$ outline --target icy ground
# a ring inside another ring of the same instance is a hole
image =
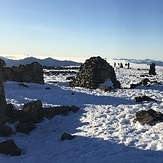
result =
[[[163,112],[163,86],[154,85],[149,87],[145,86],[141,86],[136,89],[127,89],[131,83],[138,83],[143,77],[140,76],[148,73],[149,66],[139,67],[142,65],[138,65],[131,65],[131,69],[121,69],[115,68],[117,78],[125,89],[119,89],[114,92],[102,92],[98,89],[94,90],[79,88],[70,88],[66,79],[70,74],[65,75],[61,74],[56,76],[45,76],[45,80],[46,84],[42,85],[29,83],[24,83],[29,86],[28,88],[19,86],[19,83],[13,82],[8,82],[4,83],[7,102],[14,104],[15,108],[20,109],[24,103],[28,102],[35,99],[39,99],[43,102],[43,106],[60,105],[66,105],[70,106],[74,105],[80,107],[80,111],[76,113],[71,113],[67,116],[56,116],[50,120],[46,119],[42,122],[37,124],[37,128],[28,135],[17,133],[8,138],[9,137],[1,137],[0,142],[12,138],[15,142],[23,151],[23,155],[16,157],[11,157],[0,154],[0,163],[82,163],[145,163],[143,162],[151,163],[155,162],[159,163],[163,163],[163,122],[158,123],[154,126],[142,125],[138,123],[134,124],[133,120],[137,111],[145,109],[147,110],[151,108],[157,111]],[[152,80],[155,80],[163,84],[163,67],[156,67],[156,71],[157,75],[153,77],[148,77]],[[134,98],[137,96],[142,96],[146,95],[157,100],[159,102],[145,102],[137,103]],[[61,142],[59,139],[64,132],[66,132],[76,136],[74,140],[66,140]],[[17,124],[6,124],[12,126]],[[45,89],[46,87],[50,87],[50,89]]]

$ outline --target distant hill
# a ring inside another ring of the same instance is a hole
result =
[[[114,58],[114,60],[121,60],[132,63],[141,64],[145,64],[150,65],[151,63],[155,63],[156,66],[163,66],[163,61],[159,61],[148,59],[141,60],[133,59],[122,58],[118,59]]]
[[[16,66],[21,64],[26,65],[24,64],[29,64],[33,62],[37,62],[44,66],[79,66],[82,64],[77,62],[72,61],[64,60],[66,61],[57,60],[49,57],[44,59],[40,59],[32,57],[28,57],[23,59],[17,60],[10,59],[3,57],[0,56],[0,59],[2,59],[6,62],[6,66],[9,67]]]

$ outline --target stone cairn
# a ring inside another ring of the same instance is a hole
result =
[[[5,66],[5,62],[1,59],[0,60],[0,124],[4,122],[5,121],[6,107],[6,102],[4,89],[3,82],[3,66]]]
[[[33,63],[25,65],[22,65],[10,67],[4,67],[4,80],[7,81],[7,80],[12,81],[22,82],[35,83],[44,84],[43,72],[43,68],[42,65],[41,65],[37,62],[33,62]]]
[[[155,68],[155,63],[151,63],[153,64],[150,64],[149,75],[156,75]]]
[[[105,82],[105,80],[109,79],[112,81],[114,88],[120,88],[120,84],[119,83],[116,79],[115,72],[112,66],[99,56],[97,57],[91,57],[90,59],[86,60],[84,64],[82,64],[80,68],[78,73],[77,74],[76,78],[75,78],[70,82],[70,86],[75,87],[82,87],[86,88],[95,89],[99,87],[100,85],[101,84]]]

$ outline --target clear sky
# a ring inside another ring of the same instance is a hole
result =
[[[110,59],[115,58],[127,58],[144,59],[148,58],[158,60],[163,60],[163,0],[0,0],[0,56],[25,57],[29,56],[46,58],[47,57],[67,59],[77,59],[100,55],[101,57]]]

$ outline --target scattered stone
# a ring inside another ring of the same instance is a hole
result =
[[[26,134],[28,134],[37,127],[36,126],[34,123],[30,122],[26,123],[28,122],[21,122],[17,124],[19,125],[16,126],[16,131],[19,132]]]
[[[67,80],[73,80],[74,78],[74,76],[70,76],[65,79]]]
[[[130,84],[130,89],[135,89],[136,87],[141,85],[141,83],[136,83],[138,84]]]
[[[8,140],[0,143],[0,153],[3,154],[13,156],[20,156],[21,155],[21,151],[17,146],[13,140],[11,139],[12,140]]]
[[[78,107],[74,106],[57,106],[53,107],[45,108],[42,107],[42,102],[41,104],[39,99],[38,101],[34,101],[29,103],[23,104],[26,106],[22,109],[24,110],[18,110],[14,109],[13,105],[12,104],[8,104],[7,107],[7,111],[8,121],[12,122],[21,121],[19,122],[24,122],[29,123],[27,122],[37,123],[41,122],[44,118],[52,119],[55,115],[68,115],[69,111],[70,112],[76,113],[79,109]]]
[[[44,88],[47,90],[48,90],[52,89],[49,87]]]
[[[13,133],[12,129],[8,126],[4,125],[6,124],[1,124],[0,127],[0,136],[3,137],[9,136]]]
[[[29,86],[23,83],[19,83],[19,86],[25,87],[29,88],[27,87]]]
[[[133,122],[136,123],[137,121],[141,123],[142,125],[149,124],[147,125],[152,125],[158,122],[163,121],[163,114],[161,112],[157,112],[152,109],[148,109],[150,110],[145,111],[147,110],[138,111],[136,114],[136,117]]]
[[[156,102],[158,101],[147,96],[137,96],[139,97],[135,97],[136,102],[150,101],[152,101]]]
[[[105,60],[98,56],[99,57],[92,57],[89,59],[83,64],[81,66],[79,70],[79,71],[74,79],[70,82],[70,86],[75,87],[82,87],[87,88],[94,89],[98,88],[100,84],[104,83],[107,79],[110,79],[112,82],[114,87],[116,88],[120,88],[120,84],[116,79],[114,68],[108,63],[107,64],[106,60]]]
[[[113,88],[109,86],[101,86],[99,89],[104,92],[107,92],[113,90]]]
[[[68,133],[63,133],[63,134],[60,139],[62,141],[67,140],[71,140],[75,138],[76,137]]]
[[[145,86],[149,83],[150,83],[150,80],[148,78],[144,78],[143,80],[142,78],[141,84]]]
[[[47,117],[45,118],[51,119],[56,115],[68,115],[69,111],[70,112],[76,113],[79,109],[78,107],[74,106],[55,106],[57,107],[44,108],[40,110],[40,113],[42,117]]]

